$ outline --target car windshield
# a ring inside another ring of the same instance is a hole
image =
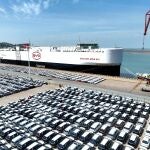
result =
[[[150,133],[150,130],[145,131],[148,133]]]
[[[145,144],[148,144],[148,141],[143,140],[144,145]]]

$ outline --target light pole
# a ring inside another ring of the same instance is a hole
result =
[[[28,46],[27,44],[28,56],[28,71],[29,79],[31,79],[31,74],[30,61],[30,56],[29,52],[30,48],[30,43]]]

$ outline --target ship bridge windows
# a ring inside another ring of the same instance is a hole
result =
[[[82,44],[77,44],[77,48],[78,47],[81,49],[98,49],[99,48],[98,44],[94,43],[89,44],[81,43]]]
[[[61,52],[60,48],[59,50],[58,48],[59,47],[50,47],[50,52]]]

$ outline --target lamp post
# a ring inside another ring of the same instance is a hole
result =
[[[29,52],[30,48],[30,43],[28,46],[27,44],[28,56],[28,71],[29,79],[31,79],[31,74],[30,61],[30,56]]]

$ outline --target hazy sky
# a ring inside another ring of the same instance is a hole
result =
[[[142,47],[142,43],[144,26],[144,20],[145,14],[150,8],[150,0],[0,0],[0,42],[6,41],[13,43],[21,43],[29,41],[35,45],[73,45],[79,42],[79,38],[81,42],[97,42],[102,47],[111,47],[118,46],[127,48],[130,47]],[[145,41],[146,47],[150,47],[150,33],[149,31]]]

